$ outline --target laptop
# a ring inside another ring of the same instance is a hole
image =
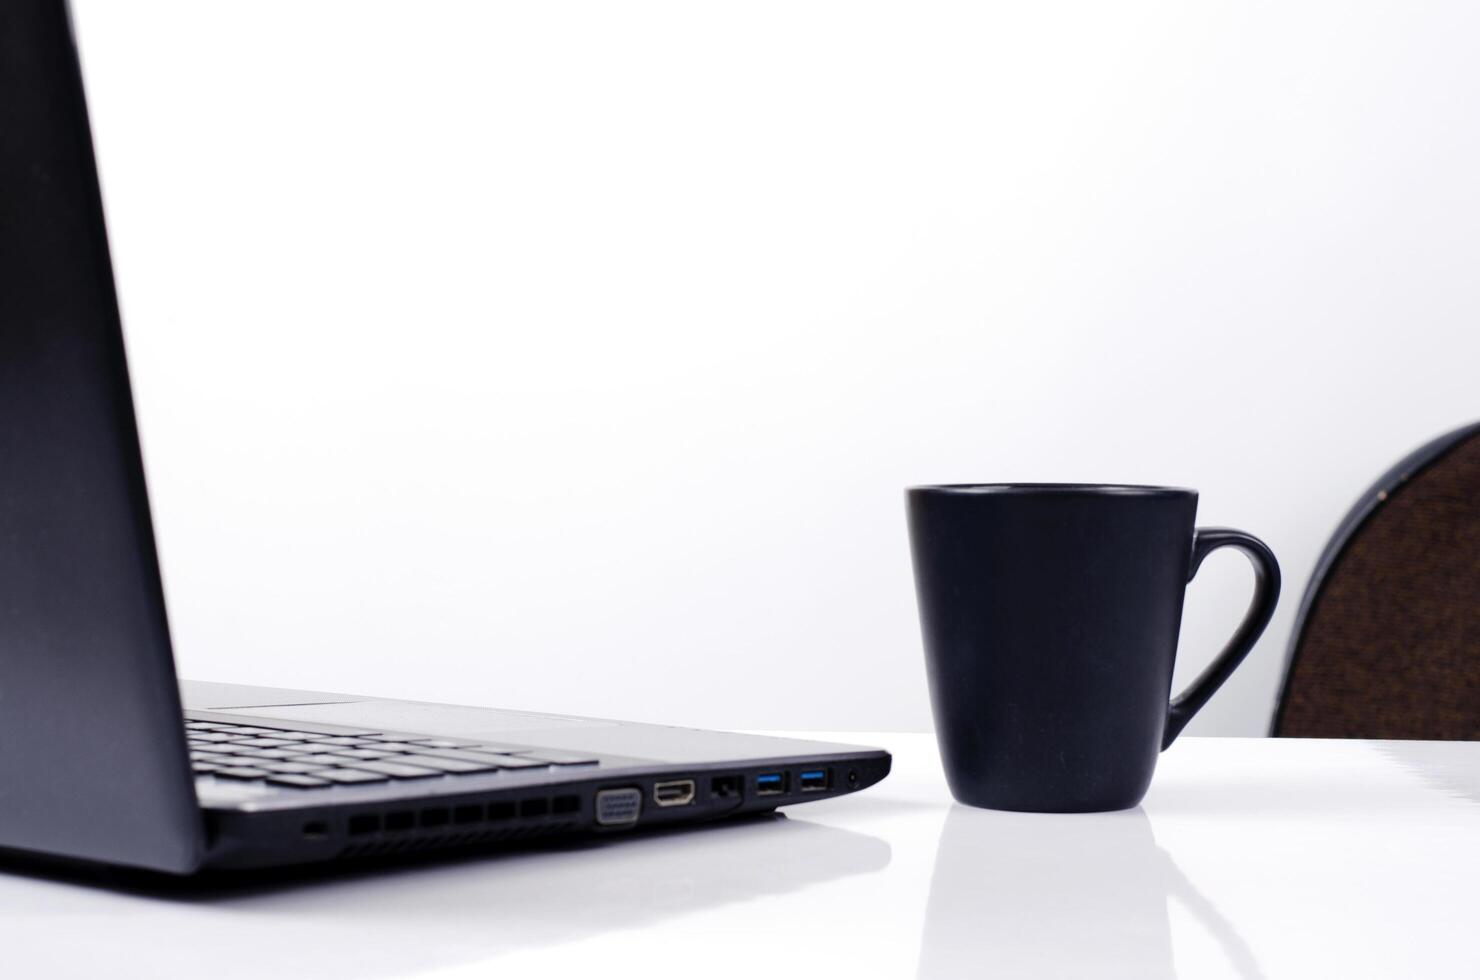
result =
[[[64,0],[9,0],[0,6],[0,849],[180,874],[338,861],[402,851],[469,846],[546,835],[608,834],[729,818],[857,792],[886,777],[891,756],[878,749],[583,718],[282,689],[177,681],[76,46]]]

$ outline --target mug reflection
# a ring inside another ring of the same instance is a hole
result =
[[[978,810],[956,805],[950,810],[941,834],[929,898],[918,971],[923,980],[958,977],[1077,976],[1118,977],[1143,979],[1175,977],[1168,901],[1175,898],[1214,937],[1239,977],[1263,976],[1247,946],[1218,911],[1181,872],[1168,852],[1157,845],[1150,822],[1141,808],[1106,814],[1032,814]]]

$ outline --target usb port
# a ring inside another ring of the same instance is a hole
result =
[[[653,799],[655,804],[660,807],[673,807],[690,805],[694,801],[696,793],[696,785],[693,779],[682,779],[659,782],[655,783],[653,789]]]
[[[756,781],[757,794],[761,796],[782,794],[786,792],[786,775],[782,773],[768,773],[757,776]]]
[[[802,793],[824,791],[829,788],[829,772],[825,769],[817,769],[799,772],[799,788]]]

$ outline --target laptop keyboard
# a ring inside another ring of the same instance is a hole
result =
[[[404,734],[370,733],[339,735],[198,720],[184,721],[193,771],[199,777],[262,783],[277,787],[308,789],[491,773],[505,770],[520,771],[600,764],[597,758],[576,753],[518,748],[479,742]]]

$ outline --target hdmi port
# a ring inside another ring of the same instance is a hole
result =
[[[660,807],[672,807],[689,805],[694,801],[696,793],[696,785],[693,779],[681,779],[654,783],[653,798],[655,804]]]

